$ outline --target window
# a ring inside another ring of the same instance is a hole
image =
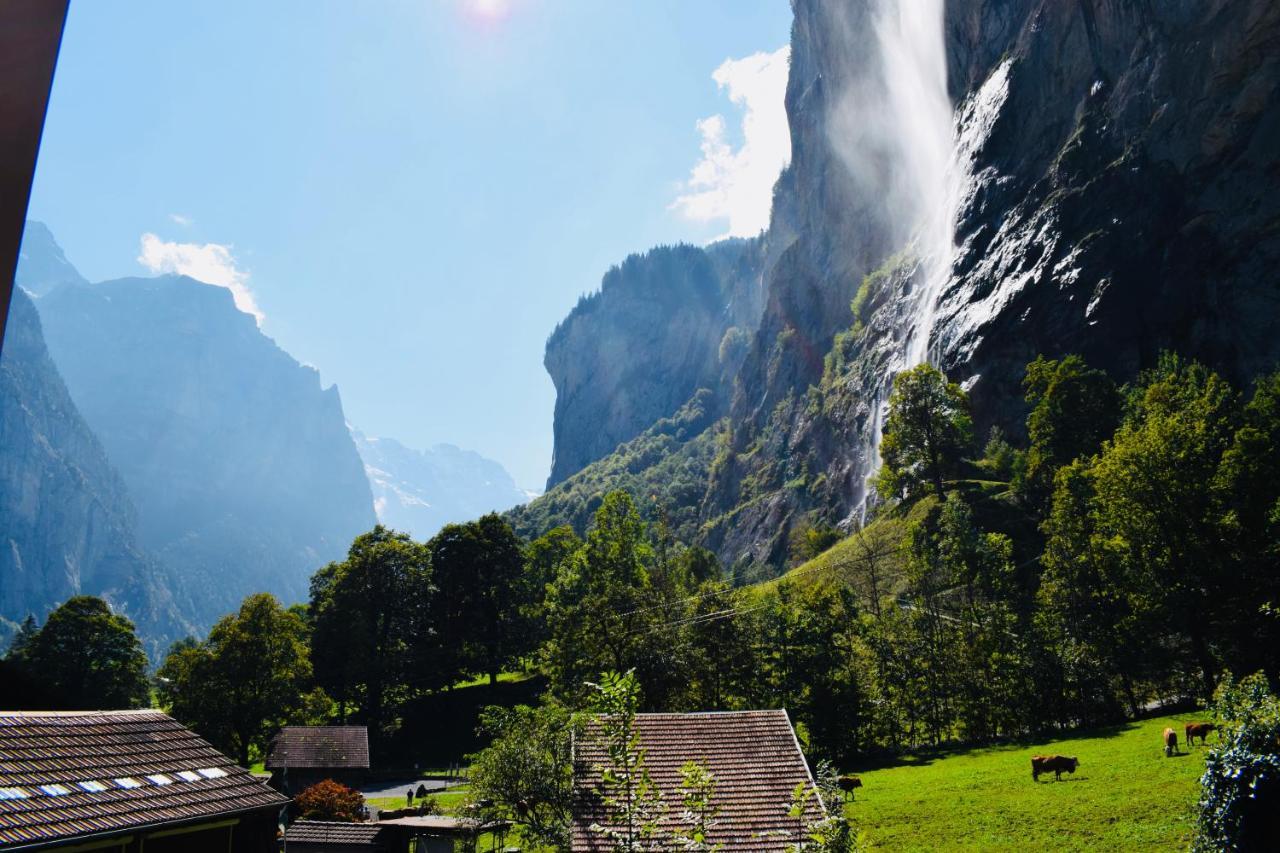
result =
[[[195,772],[187,770],[179,771],[176,775],[185,781],[191,782],[200,781],[202,777]]]
[[[75,784],[83,790],[89,792],[100,792],[107,789],[105,785],[97,781],[80,781]]]
[[[131,777],[120,777],[113,780],[120,788],[130,789],[141,787],[142,783]]]
[[[174,780],[170,777],[162,773],[155,774],[151,774],[146,776],[147,779],[157,786],[162,786],[172,784]]]
[[[202,776],[207,779],[223,778],[228,774],[220,768],[213,767],[211,768],[201,768],[196,771]]]
[[[59,796],[71,793],[71,790],[62,785],[54,783],[55,784],[42,785],[38,786],[42,791],[51,796]]]
[[[0,787],[0,800],[4,800],[25,799],[29,796],[27,792],[21,788],[15,787]]]

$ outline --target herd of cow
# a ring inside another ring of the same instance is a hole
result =
[[[1061,781],[1062,772],[1073,774],[1080,765],[1078,758],[1073,756],[1051,755],[1039,755],[1031,758],[1033,781],[1038,782],[1040,775],[1052,772],[1055,776],[1055,781]],[[1221,730],[1216,724],[1204,722],[1192,722],[1185,725],[1185,738],[1188,751],[1192,748],[1194,738],[1199,738],[1200,744],[1204,745],[1207,734],[1217,731],[1221,740]],[[839,777],[838,784],[846,798],[851,798],[856,788],[862,787],[862,781],[858,776],[845,774]],[[1165,755],[1170,756],[1177,754],[1179,743],[1176,731],[1172,728],[1165,728],[1162,735]]]
[[[1062,772],[1073,773],[1079,766],[1078,758],[1059,755],[1033,756],[1031,760],[1033,781],[1038,781],[1041,774],[1052,772],[1055,776],[1055,781],[1060,781]],[[1185,739],[1188,750],[1192,747],[1195,737],[1204,745],[1207,734],[1217,731],[1221,740],[1221,730],[1214,723],[1194,722],[1185,725]],[[1165,756],[1171,756],[1177,753],[1179,743],[1176,731],[1172,728],[1166,728],[1162,734]]]

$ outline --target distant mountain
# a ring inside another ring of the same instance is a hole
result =
[[[309,576],[320,566],[345,554],[352,538],[376,524],[372,500],[362,464],[347,430],[337,387],[322,388],[317,371],[299,364],[259,330],[251,316],[236,310],[230,291],[179,275],[154,278],[130,278],[94,284],[65,280],[37,301],[49,350],[77,407],[118,469],[137,508],[139,543],[191,587],[196,621],[202,628],[233,608],[250,592],[268,590],[290,603],[307,598]],[[24,254],[23,263],[33,270],[49,269],[48,260]]]
[[[533,495],[518,488],[510,474],[497,462],[450,444],[439,444],[426,451],[413,450],[392,439],[367,437],[358,430],[351,430],[369,480],[379,521],[392,528],[409,533],[416,539],[424,540],[434,535],[443,525],[471,520],[491,511],[502,511],[529,500]]]
[[[25,226],[15,278],[15,283],[35,296],[43,295],[63,284],[86,284],[87,282],[74,266],[68,261],[49,228],[43,223],[36,221],[28,221]]]
[[[14,289],[0,367],[0,648],[18,623],[29,614],[42,620],[53,607],[75,594],[99,594],[136,623],[154,657],[170,641],[191,632],[190,600],[181,594],[182,586],[136,545],[135,513],[124,483],[73,402],[47,350],[36,310],[25,291]]]

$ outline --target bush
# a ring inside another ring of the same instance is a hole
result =
[[[1216,691],[1213,710],[1222,725],[1223,742],[1209,753],[1201,783],[1194,851],[1248,851],[1270,849],[1280,834],[1280,701],[1271,690],[1264,675],[1257,673],[1236,683],[1228,676]]]
[[[296,796],[294,802],[298,817],[302,819],[326,821],[357,822],[363,820],[365,809],[365,801],[360,793],[333,780],[324,780],[307,788]]]

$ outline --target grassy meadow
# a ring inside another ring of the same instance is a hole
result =
[[[1181,743],[1183,724],[1205,717],[1191,713],[1157,717],[1079,733],[1043,742],[955,750],[934,755],[903,757],[891,765],[859,772],[864,785],[845,809],[875,850],[1161,850],[1186,850],[1195,824],[1193,810],[1207,747],[1180,748],[1180,756],[1165,758],[1160,737],[1166,725],[1178,731]],[[1077,757],[1081,765],[1074,775],[1063,774],[1060,784],[1049,774],[1036,783],[1031,779],[1030,756],[1053,753]]]

